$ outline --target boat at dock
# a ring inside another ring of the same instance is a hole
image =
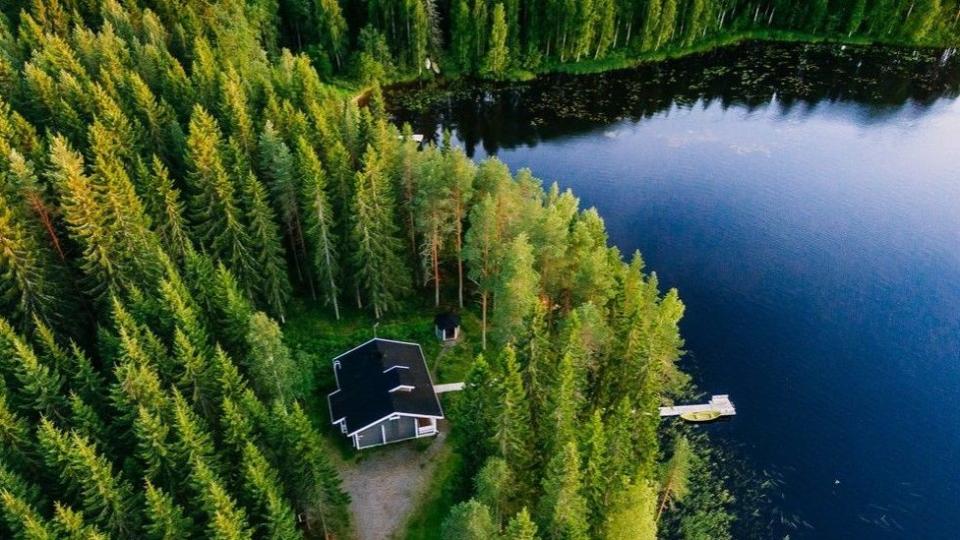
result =
[[[718,411],[711,410],[707,411],[689,412],[679,414],[680,418],[686,421],[700,423],[713,421],[719,419],[723,415]]]
[[[686,405],[679,405],[660,407],[659,411],[660,417],[680,416],[682,419],[693,422],[707,422],[723,417],[734,416],[736,412],[734,405],[729,399],[729,395],[713,395],[708,403],[704,404]]]

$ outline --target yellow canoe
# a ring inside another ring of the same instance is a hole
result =
[[[694,412],[684,413],[680,415],[681,419],[691,422],[709,422],[718,419],[721,415],[721,413],[717,411],[704,411],[702,412]]]

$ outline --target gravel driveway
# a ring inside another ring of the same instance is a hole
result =
[[[343,487],[351,496],[350,509],[353,515],[358,540],[386,540],[405,524],[407,517],[420,499],[421,492],[432,476],[436,464],[433,458],[445,443],[446,433],[441,430],[429,448],[421,452],[417,451],[412,441],[378,448],[359,462],[350,465],[342,471]]]

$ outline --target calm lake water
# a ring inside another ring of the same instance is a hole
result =
[[[670,63],[600,76],[549,78],[527,86],[427,94],[407,91],[389,97],[399,119],[411,121],[417,133],[434,134],[443,125],[478,159],[494,153],[513,168],[530,167],[538,177],[573,189],[585,207],[596,206],[607,222],[611,240],[627,254],[638,248],[664,285],[678,287],[688,308],[682,327],[690,353],[686,361],[703,391],[730,394],[738,409],[736,420],[703,428],[731,446],[765,484],[772,500],[763,511],[763,536],[782,538],[879,538],[952,539],[960,536],[960,99],[960,60],[940,51],[904,51],[813,46],[748,44]]]

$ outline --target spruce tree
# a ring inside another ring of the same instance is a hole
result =
[[[35,508],[26,501],[5,489],[0,489],[0,502],[2,506],[3,516],[8,528],[13,534],[12,540],[56,540],[58,536],[53,529],[43,518]]]
[[[506,461],[498,457],[490,457],[474,478],[474,485],[477,499],[491,510],[494,521],[499,528],[502,522],[506,508],[515,489],[511,471]]]
[[[319,528],[325,536],[347,530],[350,520],[348,508],[349,496],[341,489],[341,479],[327,456],[327,445],[298,404],[294,403],[288,413],[280,412],[282,432],[280,444],[282,461],[286,465],[282,471],[289,494],[297,513],[302,513],[310,526]]]
[[[250,500],[254,502],[257,516],[255,520],[261,523],[260,530],[265,537],[277,540],[297,540],[302,538],[297,530],[294,515],[291,508],[283,496],[282,491],[277,474],[256,446],[248,442],[243,451],[243,465],[245,489]]]
[[[494,286],[494,307],[491,320],[498,343],[505,343],[516,339],[532,313],[538,300],[539,284],[539,276],[534,267],[534,260],[532,247],[526,235],[522,232],[506,248]]]
[[[188,173],[187,178],[191,191],[191,213],[199,243],[240,276],[246,290],[252,291],[255,264],[251,244],[246,232],[238,204],[234,183],[228,175],[221,155],[222,137],[216,120],[198,104],[192,113],[187,141]]]
[[[660,493],[654,521],[659,522],[664,511],[668,506],[683,500],[689,491],[689,481],[692,453],[689,441],[685,436],[681,436],[675,441],[671,457],[664,466],[660,486]]]
[[[312,250],[312,268],[325,301],[332,306],[336,320],[340,318],[339,302],[338,297],[340,293],[336,225],[329,200],[326,174],[318,157],[306,139],[301,137],[297,142],[296,163],[296,171],[299,183],[302,187],[303,210],[306,235]]]
[[[246,513],[226,489],[221,481],[205,462],[202,458],[194,458],[192,462],[191,482],[197,495],[197,499],[207,519],[206,530],[207,537],[216,540],[252,540],[253,535],[248,522]]]
[[[154,229],[160,238],[162,244],[168,254],[176,261],[182,261],[191,247],[185,215],[184,205],[180,191],[176,188],[166,167],[160,159],[154,156],[149,174],[151,195],[146,198],[148,204],[147,208],[152,216]]]
[[[498,397],[491,394],[490,389],[495,383],[495,377],[483,355],[478,355],[474,361],[467,375],[464,389],[454,405],[457,422],[452,424],[452,434],[464,457],[466,471],[471,474],[479,469],[489,455],[494,452],[495,412]]]
[[[540,520],[544,525],[543,530],[547,538],[562,540],[586,540],[588,537],[587,506],[581,494],[582,489],[580,467],[580,456],[575,442],[569,442],[552,457],[547,467],[543,481],[543,494],[539,503]]]
[[[379,318],[386,312],[396,308],[409,286],[409,274],[399,253],[401,243],[397,237],[397,229],[382,163],[376,151],[370,146],[364,156],[364,170],[356,174],[352,213],[353,219],[350,238],[350,246],[353,254],[352,259],[357,283],[370,301],[375,317]]]
[[[48,322],[57,320],[62,292],[54,278],[49,272],[53,261],[41,256],[45,253],[31,232],[16,213],[8,200],[0,193],[0,300],[19,321],[25,322],[35,317]]]
[[[537,525],[533,522],[525,506],[514,516],[510,520],[503,535],[504,540],[539,540]]]
[[[657,525],[655,517],[657,499],[656,490],[645,481],[639,480],[612,494],[611,508],[605,512],[603,530],[601,538],[605,540],[655,540],[657,536]]]
[[[247,369],[251,376],[251,381],[261,398],[268,402],[278,400],[284,404],[288,404],[296,397],[299,390],[299,372],[289,350],[285,344],[279,326],[265,314],[258,312],[250,319],[247,342],[249,352],[246,359]]]
[[[593,536],[597,535],[606,513],[606,495],[610,489],[610,480],[606,475],[608,471],[607,460],[608,449],[605,428],[601,414],[599,410],[595,410],[590,418],[590,422],[584,435],[582,445],[584,457],[583,484],[583,493],[587,504],[590,529]]]
[[[521,494],[528,494],[533,486],[530,467],[534,460],[533,434],[531,429],[529,403],[514,348],[509,344],[501,354],[498,367],[500,384],[498,390],[500,402],[496,412],[494,439],[499,454],[510,466],[518,482],[517,491]]]
[[[301,213],[299,198],[302,190],[296,174],[293,154],[271,121],[267,120],[259,139],[259,172],[270,192],[277,212],[286,230],[297,272],[301,274],[304,270],[301,265],[305,263],[306,255],[303,220]],[[309,272],[304,277],[305,281],[310,282]]]
[[[441,540],[488,540],[497,536],[497,527],[493,520],[487,507],[474,499],[470,499],[451,508],[450,512],[441,525],[440,536]]]
[[[177,540],[191,536],[193,532],[193,524],[191,519],[185,515],[184,509],[174,501],[173,497],[160,488],[154,486],[149,480],[145,482],[145,521],[143,531],[146,540]]]
[[[31,346],[22,339],[5,319],[0,318],[0,354],[7,356],[6,362],[12,381],[16,382],[17,394],[22,410],[35,415],[43,415],[54,418],[63,418],[67,404],[61,392],[63,384],[62,378],[57,370],[40,362]]]
[[[53,528],[59,537],[65,540],[108,540],[108,536],[92,525],[85,522],[84,516],[80,513],[56,501],[54,507]]]
[[[495,78],[502,77],[506,72],[508,65],[510,51],[507,44],[508,34],[508,29],[503,3],[498,3],[493,7],[492,18],[492,24],[490,29],[488,50],[484,62],[484,73]]]
[[[155,482],[165,486],[169,486],[177,473],[174,458],[174,449],[169,438],[170,428],[161,416],[150,411],[146,407],[140,406],[133,427],[134,433],[137,441],[136,454],[141,464],[144,478],[149,482]]]
[[[258,291],[258,296],[274,316],[278,317],[281,321],[285,321],[285,307],[292,292],[287,273],[280,234],[274,221],[273,213],[270,208],[264,188],[251,172],[244,177],[243,187],[250,243],[255,248],[254,257],[259,278],[255,287]]]

